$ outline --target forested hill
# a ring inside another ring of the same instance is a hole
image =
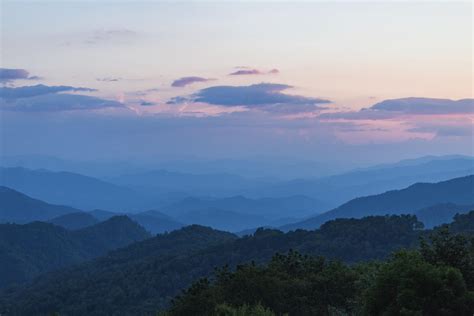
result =
[[[22,225],[14,224],[0,224],[0,288],[17,283],[28,281],[43,273],[85,261],[104,254],[113,249],[125,246],[133,242],[142,240],[151,237],[143,228],[125,216],[119,216],[81,230],[69,231],[63,228],[49,223],[37,222]]]
[[[171,233],[158,236],[113,252],[106,256],[84,264],[39,278],[30,286],[3,293],[0,299],[0,312],[45,315],[53,311],[68,315],[102,315],[106,314],[137,315],[155,314],[157,310],[167,306],[171,298],[200,277],[210,275],[215,268],[228,264],[232,267],[241,263],[253,261],[259,263],[267,262],[277,252],[283,253],[292,248],[306,254],[323,255],[351,262],[386,258],[391,251],[401,248],[414,247],[423,231],[419,229],[420,224],[414,216],[404,215],[402,216],[389,216],[369,217],[362,219],[340,219],[326,223],[320,229],[313,231],[300,230],[287,233],[275,230],[260,229],[252,236],[238,238],[234,235],[198,226],[190,226]]]
[[[287,231],[297,229],[315,229],[327,221],[336,218],[359,218],[372,215],[399,214],[412,214],[421,209],[443,203],[452,203],[460,205],[470,205],[474,204],[474,175],[462,177],[436,183],[418,183],[410,186],[404,189],[390,191],[380,194],[357,198],[350,201],[330,211],[297,223],[286,225],[281,227],[282,230]]]

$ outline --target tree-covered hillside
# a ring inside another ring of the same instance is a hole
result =
[[[16,224],[0,224],[0,288],[28,281],[41,274],[85,261],[104,254],[113,249],[123,247],[133,242],[142,240],[151,237],[143,228],[125,216],[111,218],[104,222],[80,230],[70,231],[58,226],[49,223],[37,222],[22,225]]]
[[[211,275],[215,268],[227,265],[232,269],[240,264],[251,262],[262,264],[269,262],[275,253],[285,253],[292,249],[306,255],[323,256],[351,263],[373,260],[382,260],[388,257],[391,252],[403,248],[412,248],[416,246],[420,235],[425,233],[413,215],[369,217],[360,219],[342,219],[328,222],[319,229],[314,231],[299,230],[287,233],[275,230],[259,229],[254,235],[238,238],[234,235],[198,226],[192,226],[130,245],[129,247],[115,251],[106,256],[87,263],[39,278],[29,286],[3,293],[0,299],[0,311],[23,314],[33,313],[37,315],[47,314],[54,310],[66,315],[102,315],[106,314],[139,315],[153,314],[169,305],[170,299],[199,278]]]

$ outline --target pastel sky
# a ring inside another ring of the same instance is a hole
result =
[[[47,154],[88,159],[120,157],[147,160],[157,156],[244,157],[259,155],[285,155],[308,159],[328,160],[343,156],[362,161],[393,160],[427,154],[474,154],[473,130],[474,108],[473,100],[472,3],[342,2],[193,2],[35,1],[1,1],[0,90],[1,154]]]

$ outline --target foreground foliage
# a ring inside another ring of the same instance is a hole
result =
[[[168,308],[171,315],[290,315],[463,315],[472,309],[473,244],[471,240],[474,212],[457,217],[454,223],[436,230],[431,239],[426,237],[434,231],[423,230],[414,216],[381,216],[358,219],[343,219],[331,221],[314,231],[299,230],[287,233],[276,230],[260,229],[254,235],[240,238],[234,235],[199,226],[191,226],[136,243],[84,264],[47,275],[26,286],[0,293],[0,313],[8,315],[49,315],[52,311],[65,315],[151,315]],[[186,288],[185,292],[170,305],[170,300]],[[420,246],[419,238],[425,239]]]
[[[363,264],[351,266],[335,261],[328,261],[321,257],[304,256],[292,250],[286,255],[276,254],[267,265],[258,265],[254,263],[239,265],[233,272],[226,268],[217,270],[212,279],[204,278],[196,282],[173,301],[167,315],[235,315],[231,313],[218,313],[219,307],[224,305],[236,309],[251,306],[256,306],[276,315],[459,315],[471,315],[474,311],[474,287],[471,280],[473,269],[473,240],[463,236],[450,234],[445,228],[433,234],[428,242],[423,240],[421,250],[401,250],[394,253],[388,260],[374,264]],[[246,315],[255,315],[249,311]]]

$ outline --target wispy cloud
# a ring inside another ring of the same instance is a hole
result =
[[[114,77],[106,77],[102,78],[96,78],[97,81],[104,82],[117,82],[122,80],[122,78]]]
[[[234,76],[239,75],[258,75],[262,74],[262,72],[256,69],[240,69],[242,70],[238,70],[229,74],[230,75]]]
[[[258,69],[254,69],[243,67],[238,67],[243,69],[239,69],[229,74],[231,76],[251,75],[255,75],[274,74],[278,74],[279,72],[279,70],[275,68],[268,71],[263,71]]]
[[[173,81],[171,85],[173,87],[184,87],[191,84],[199,82],[205,82],[210,81],[215,79],[206,78],[195,76],[189,76],[187,77],[183,77]]]

